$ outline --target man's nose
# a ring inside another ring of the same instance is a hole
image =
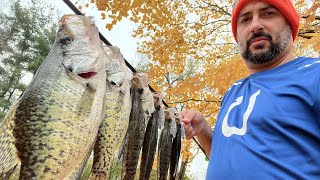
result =
[[[254,16],[250,24],[250,31],[251,33],[255,33],[263,30],[264,29],[264,25],[262,23],[261,19],[259,19],[259,18],[255,16],[255,18]]]

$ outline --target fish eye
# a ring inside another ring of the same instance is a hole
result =
[[[144,89],[142,88],[138,88],[138,92],[142,94],[144,91]]]
[[[73,42],[74,38],[70,36],[66,35],[64,38],[60,39],[60,43],[63,44],[68,45],[66,44],[71,44]]]
[[[73,72],[73,70],[72,66],[68,66],[67,69],[71,72]]]

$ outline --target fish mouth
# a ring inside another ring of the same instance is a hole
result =
[[[87,79],[89,79],[93,77],[98,73],[96,72],[84,72],[76,74],[82,78]]]
[[[64,69],[68,72],[75,74],[84,79],[89,79],[95,76],[96,74],[97,76],[97,71],[85,71],[79,72],[79,73],[75,71],[75,69],[71,66],[67,66],[63,63],[62,62],[62,67],[64,67]]]

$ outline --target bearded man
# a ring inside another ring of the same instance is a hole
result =
[[[237,0],[234,5],[232,13],[232,31],[242,57],[251,75],[234,83],[224,96],[214,131],[209,126],[200,112],[195,110],[186,110],[181,112],[183,123],[187,139],[196,136],[209,158],[209,163],[207,173],[207,179],[270,179],[320,179],[320,58],[296,57],[293,53],[293,44],[297,38],[300,18],[295,8],[290,0]]]

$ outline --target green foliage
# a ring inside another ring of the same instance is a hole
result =
[[[44,3],[40,0],[31,0],[27,6],[22,7],[20,0],[14,0],[11,5],[11,9],[9,13],[0,12],[0,19],[1,23],[0,30],[0,107],[0,118],[1,120],[11,105],[20,95],[26,88],[26,84],[22,82],[24,76],[28,75],[30,76],[34,75],[39,66],[43,61],[51,48],[55,38],[56,26],[53,22],[53,9],[47,6],[43,7]]]

